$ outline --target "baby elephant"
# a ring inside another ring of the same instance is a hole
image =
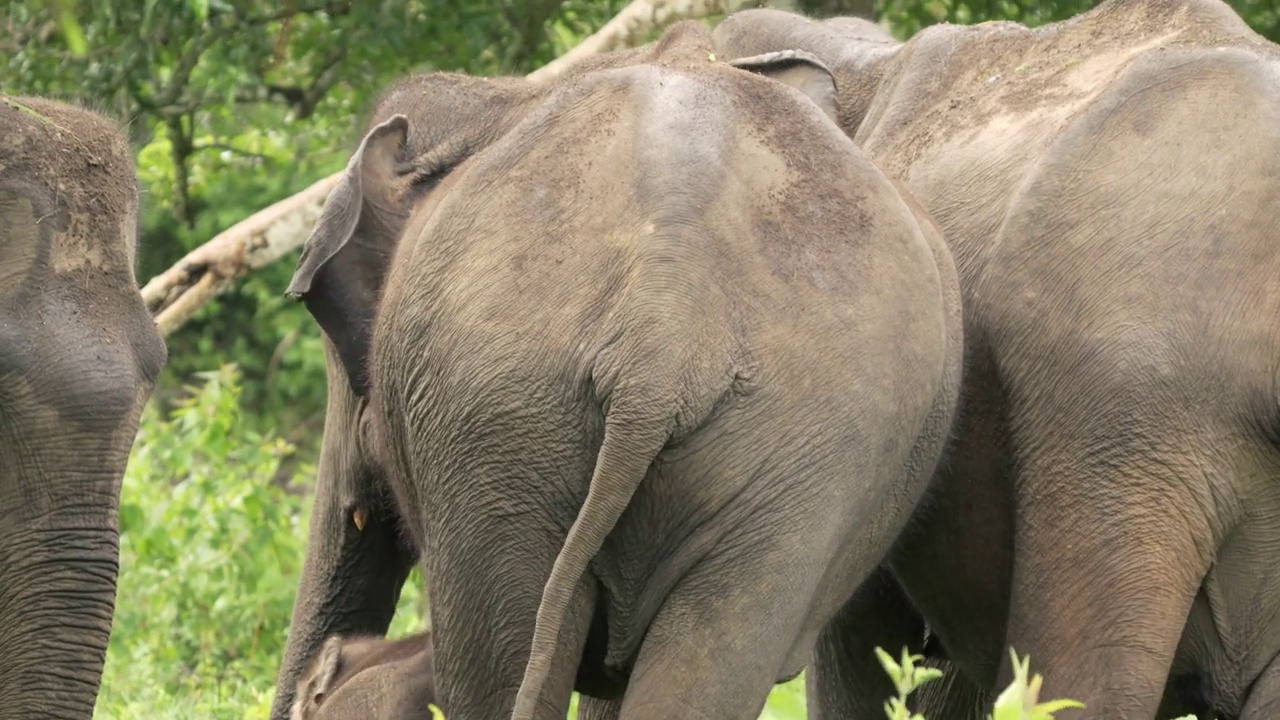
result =
[[[329,636],[299,677],[296,696],[291,713],[291,720],[344,720],[348,719],[391,720],[428,717],[428,704],[435,702],[432,643],[429,631],[394,640],[369,635]]]

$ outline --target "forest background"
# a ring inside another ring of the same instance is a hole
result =
[[[116,0],[8,0],[0,10],[0,57],[7,57],[0,93],[44,95],[84,105],[120,120],[134,148],[142,196],[139,283],[159,275],[197,247],[263,208],[300,192],[343,167],[370,104],[385,86],[411,72],[442,70],[484,75],[528,73],[561,55],[603,26],[628,4],[624,0]],[[298,249],[237,280],[168,334],[169,362],[144,416],[121,495],[122,563],[115,621],[97,714],[100,718],[266,718],[304,551],[310,498],[325,408],[325,373],[319,330],[303,307],[283,297],[297,257]],[[1079,14],[1095,4],[1078,0],[771,0],[765,4],[819,16],[872,16],[900,39],[936,22],[1016,21],[1033,26]],[[1232,0],[1232,5],[1255,30],[1273,41],[1280,39],[1280,0]],[[425,624],[425,592],[415,570],[390,633],[399,636]],[[804,718],[802,683],[777,687],[762,718]]]

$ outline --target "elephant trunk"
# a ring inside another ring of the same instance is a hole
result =
[[[87,720],[93,716],[112,624],[118,568],[118,534],[115,492],[33,503],[56,509],[38,515],[0,511],[0,535],[6,542],[0,564],[0,715],[6,718],[47,718]],[[47,493],[57,485],[44,480],[24,486],[33,493]],[[116,484],[109,479],[93,485],[114,490]]]
[[[278,676],[271,717],[275,720],[287,720],[294,698],[297,679],[305,664],[318,650],[325,637],[337,633],[384,634],[392,620],[401,589],[415,558],[401,537],[394,516],[386,512],[343,507],[344,503],[329,503],[318,491],[311,521],[308,549],[292,613],[292,622],[285,654]],[[322,474],[317,486],[328,485]]]
[[[297,679],[305,664],[318,650],[325,637],[335,633],[385,634],[393,617],[401,590],[418,553],[404,536],[383,472],[370,463],[360,449],[361,405],[342,382],[341,386],[331,383],[322,453],[319,465],[306,556],[294,604],[288,642],[278,675],[271,719],[288,720],[294,699]]]

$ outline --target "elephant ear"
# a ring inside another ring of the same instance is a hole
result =
[[[833,122],[838,122],[838,110],[835,78],[829,67],[816,56],[806,51],[791,49],[738,58],[727,61],[730,65],[780,81],[801,91],[831,118]]]
[[[397,239],[370,237],[351,242],[362,215],[368,206],[384,212],[392,210],[391,190],[396,176],[396,157],[408,134],[408,119],[403,115],[397,114],[371,129],[350,159],[338,183],[327,198],[322,214],[306,243],[286,295],[295,300],[301,299],[317,323],[335,346],[356,395],[366,395],[365,359],[368,351],[378,295]]]

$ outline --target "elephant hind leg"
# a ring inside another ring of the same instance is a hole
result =
[[[740,720],[759,716],[778,678],[798,670],[791,663],[802,665],[819,627],[807,628],[822,574],[814,570],[831,557],[811,562],[798,561],[804,546],[791,543],[749,542],[744,538],[724,538],[719,544],[727,551],[701,559],[670,590],[646,629],[621,707],[620,720]],[[813,539],[800,532],[791,538],[796,544]],[[761,553],[760,545],[773,546]]]
[[[924,624],[889,572],[881,568],[868,578],[828,622],[821,632],[815,645],[806,677],[806,689],[809,717],[813,720],[878,720],[884,716],[883,704],[895,692],[892,684],[873,651],[878,645],[898,660],[904,647],[913,654],[921,652],[924,639]]]
[[[1246,703],[1239,716],[1240,720],[1269,720],[1280,716],[1280,655],[1272,660],[1250,689]]]
[[[1154,718],[1164,694],[1165,685],[1191,606],[1213,559],[1211,522],[1190,478],[1173,475],[1168,468],[1186,468],[1186,458],[1097,459],[1078,451],[1025,458],[1018,496],[1018,520],[1008,642],[1020,656],[1030,655],[1033,671],[1043,675],[1042,698],[1069,698],[1086,704],[1081,718]],[[1009,656],[1004,657],[999,680],[1001,688],[1012,680]]]

